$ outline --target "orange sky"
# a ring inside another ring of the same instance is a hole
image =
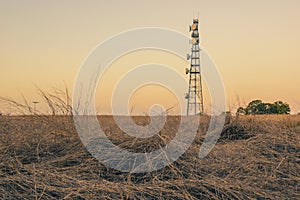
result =
[[[182,1],[178,2],[167,0],[139,1],[135,0],[125,1],[89,1],[85,2],[73,0],[65,1],[40,1],[36,0],[18,1],[7,1],[0,1],[0,75],[0,96],[9,97],[20,99],[20,91],[31,101],[38,99],[34,88],[35,84],[46,90],[51,90],[51,87],[63,87],[65,81],[71,91],[80,66],[91,50],[98,44],[110,36],[123,31],[139,27],[152,26],[173,29],[188,36],[188,27],[194,15],[199,11],[201,35],[201,42],[219,69],[225,84],[229,107],[237,107],[237,97],[239,97],[241,105],[255,99],[272,102],[276,100],[282,100],[287,102],[291,105],[293,112],[300,112],[300,78],[300,59],[298,55],[300,44],[300,2],[296,0],[282,1],[277,0],[229,1]],[[138,108],[137,113],[145,113],[148,106],[156,100],[165,104],[164,100],[169,94],[165,93],[166,97],[162,97],[160,90],[146,88],[144,93],[136,94],[134,101]],[[175,65],[174,60],[179,59],[168,55],[164,55],[164,61]],[[148,103],[141,100],[142,94],[151,96]],[[98,103],[96,107],[106,110],[106,103]],[[185,63],[185,61],[177,61],[178,66]],[[124,62],[113,67],[117,69]],[[183,73],[186,66],[182,66]],[[132,54],[130,59],[135,60]],[[115,76],[119,73],[112,72]],[[139,60],[143,61],[140,55]]]

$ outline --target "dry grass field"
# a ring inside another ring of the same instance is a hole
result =
[[[209,121],[209,117],[201,117],[199,132],[192,145],[184,155],[170,166],[155,172],[140,174],[132,174],[124,173],[105,167],[89,154],[82,144],[76,132],[73,121],[72,116],[46,116],[33,115],[29,116],[0,116],[0,199],[7,199],[300,199],[300,116],[291,115],[257,116],[241,116],[228,118],[220,139],[214,148],[207,157],[199,160],[198,155]],[[168,116],[166,125],[159,135],[146,140],[133,138],[124,134],[114,122],[113,118],[109,116],[100,116],[99,121],[109,138],[116,144],[131,151],[142,152],[152,151],[170,140],[173,136],[180,118],[175,116]],[[147,124],[149,119],[145,117],[133,117],[137,123],[143,125]]]

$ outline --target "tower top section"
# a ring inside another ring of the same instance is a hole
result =
[[[199,24],[199,20],[197,19],[193,19],[193,24],[189,26],[189,31],[192,32],[191,35],[192,43],[195,44],[199,44],[199,30],[198,32],[199,26],[198,28]]]
[[[198,27],[199,21],[198,19],[193,19],[193,24],[189,26],[189,30],[190,32],[193,31],[198,31]]]

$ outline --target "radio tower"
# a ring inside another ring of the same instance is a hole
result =
[[[186,68],[186,74],[189,74],[189,85],[188,92],[185,97],[187,100],[187,115],[192,115],[203,114],[204,111],[203,104],[202,86],[200,62],[200,57],[199,36],[198,26],[199,22],[198,19],[193,19],[193,23],[190,27],[189,25],[189,30],[191,33],[191,41],[192,43],[191,54],[187,54],[187,60],[190,60],[190,69]]]

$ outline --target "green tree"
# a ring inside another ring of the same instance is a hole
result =
[[[246,114],[246,110],[242,107],[239,107],[237,110],[237,114],[242,114],[242,115]]]
[[[262,101],[260,100],[253,100],[255,101],[251,101],[248,105],[245,110],[247,115],[251,114],[256,115],[254,114],[259,114],[259,109],[261,109],[262,105],[261,107]]]
[[[277,109],[275,105],[270,103],[265,103],[266,109],[266,114],[273,114],[278,113]]]
[[[277,101],[273,104],[277,111],[277,114],[289,114],[290,112],[290,108],[288,104],[286,103],[281,102],[283,101]]]
[[[240,107],[238,108],[237,113],[240,114],[252,115],[263,114],[289,114],[290,112],[290,108],[288,104],[281,101],[277,101],[272,104],[270,103],[264,103],[260,100],[253,100],[255,101],[251,101],[246,108]]]

